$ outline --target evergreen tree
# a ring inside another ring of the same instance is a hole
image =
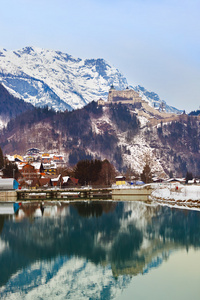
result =
[[[13,178],[17,179],[19,174],[18,168],[16,164],[14,162],[14,164],[11,162],[7,160],[5,160],[5,163],[3,171],[3,176],[6,178]]]
[[[83,185],[93,183],[97,181],[99,177],[100,172],[102,167],[102,163],[100,160],[94,159],[96,160],[83,160],[78,162],[75,168],[75,172],[74,170],[75,176],[78,180],[79,178],[79,183]]]
[[[193,178],[193,174],[192,173],[187,171],[186,176],[186,183],[185,181],[186,185],[190,179],[191,181]]]

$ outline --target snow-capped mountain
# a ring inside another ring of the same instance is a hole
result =
[[[70,110],[80,108],[94,100],[96,101],[100,98],[107,100],[109,88],[113,84],[117,90],[124,90],[128,85],[127,79],[114,67],[110,65],[103,59],[85,59],[75,58],[70,55],[58,51],[48,50],[32,47],[27,47],[20,50],[12,51],[4,49],[0,51],[0,81],[7,89],[11,93],[15,96],[33,104],[40,107],[48,105],[54,109],[63,111],[67,109]],[[148,101],[151,106],[159,107],[162,102],[158,95],[147,91],[143,88],[139,86],[133,88],[140,93],[143,99]],[[177,110],[166,105],[164,109],[168,112],[180,112]]]
[[[125,77],[115,68],[106,63],[104,59],[77,59],[67,54],[58,51],[46,50],[37,48],[27,47],[17,51],[10,51],[4,50],[0,51],[0,80],[9,91],[17,97],[22,98],[26,101],[31,103],[35,106],[43,106],[47,105],[57,110],[74,109],[82,107],[93,100],[97,100],[101,97],[106,100],[109,88],[113,84],[120,89],[124,89],[128,85]]]
[[[132,87],[135,91],[139,93],[143,100],[147,101],[149,105],[157,109],[159,109],[159,108],[169,113],[174,113],[178,114],[184,112],[176,108],[168,105],[165,101],[160,99],[159,95],[154,92],[150,91],[139,85],[138,86]]]

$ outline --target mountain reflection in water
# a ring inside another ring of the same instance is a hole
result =
[[[79,290],[79,296],[86,300],[93,297],[87,296],[86,285],[88,290],[93,291],[94,299],[107,299],[114,298],[119,291],[127,286],[130,281],[131,276],[146,273],[162,264],[163,260],[167,260],[171,252],[176,249],[193,247],[198,248],[200,244],[200,213],[195,211],[179,210],[166,207],[149,205],[138,202],[82,202],[54,205],[45,204],[43,214],[37,205],[24,204],[16,217],[9,218],[0,214],[0,298],[4,299],[13,293],[22,291],[26,294],[42,285],[49,285],[62,272],[65,284],[70,281],[70,293],[64,290],[64,296],[68,299],[73,299],[75,295],[72,286],[76,289],[80,288],[85,275],[87,273],[88,282],[85,282],[84,295]],[[79,287],[73,282],[80,280]],[[41,294],[39,299],[46,299]],[[95,274],[100,277],[95,280]],[[106,277],[110,279],[105,283]]]

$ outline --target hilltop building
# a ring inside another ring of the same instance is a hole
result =
[[[142,103],[143,101],[141,97],[140,97],[138,92],[137,92],[132,89],[127,88],[124,90],[120,91],[115,89],[113,85],[112,85],[109,91],[108,96],[108,103],[116,103],[129,104]]]
[[[105,101],[101,98],[97,101],[98,106],[104,106],[105,105]]]

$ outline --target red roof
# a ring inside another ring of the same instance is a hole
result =
[[[47,185],[45,184],[50,184],[51,180],[50,178],[40,178],[39,181],[39,185],[42,186]]]
[[[71,178],[70,176],[71,181],[75,184],[77,185],[78,183],[78,179],[74,178]]]

